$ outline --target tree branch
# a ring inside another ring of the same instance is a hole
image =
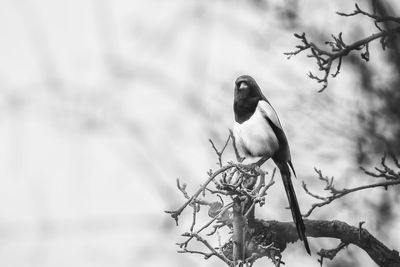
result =
[[[351,193],[358,191],[372,188],[381,187],[387,188],[389,186],[398,185],[400,184],[400,180],[396,180],[398,181],[389,181],[371,184],[348,189],[337,190],[337,192],[330,196],[326,197],[322,197],[314,194],[309,191],[305,183],[303,181],[303,187],[306,192],[307,193],[312,196],[319,199],[323,199],[323,201],[318,203],[314,203],[310,209],[307,213],[302,216],[305,217],[309,217],[312,212],[315,208],[324,206],[331,203],[331,202],[348,194]]]
[[[178,218],[179,216],[185,208],[203,192],[211,181],[212,181],[220,174],[231,168],[235,167],[235,165],[227,165],[223,167],[222,167],[218,170],[210,175],[209,179],[205,182],[205,184],[200,187],[195,194],[190,197],[181,207],[175,210],[169,211],[165,211],[166,213],[171,214],[171,218],[175,219],[177,226],[178,224]]]
[[[355,8],[357,8],[351,13],[336,12],[337,15],[348,17],[358,15],[360,14],[371,18],[375,20],[377,23],[384,22],[390,21],[395,22],[400,24],[400,19],[399,17],[387,16],[379,16],[375,14],[370,13],[363,10],[357,5],[359,4],[355,4]]]
[[[364,250],[379,266],[388,267],[400,267],[400,259],[399,252],[395,250],[391,250],[378,240],[365,229],[352,226],[344,222],[336,220],[331,221],[317,220],[304,220],[306,228],[306,235],[309,237],[321,238],[322,237],[335,238],[341,240],[342,243],[354,245]],[[272,241],[276,247],[283,251],[288,243],[292,243],[298,240],[298,236],[296,230],[296,225],[292,222],[283,222],[273,221],[255,220],[255,231],[252,236],[256,243],[265,244],[270,244]],[[260,239],[260,237],[264,237],[264,239]]]
[[[220,152],[212,141],[210,142],[218,158],[219,169],[214,171],[208,171],[208,179],[191,195],[186,190],[186,185],[181,183],[177,179],[177,187],[186,201],[177,210],[167,211],[176,221],[183,210],[189,206],[192,208],[192,222],[188,231],[181,235],[187,239],[177,244],[180,248],[179,252],[203,255],[206,259],[215,256],[229,266],[246,266],[251,267],[256,260],[263,257],[268,257],[278,267],[282,264],[282,251],[286,249],[287,244],[298,240],[298,235],[294,223],[261,220],[255,219],[254,212],[255,207],[264,205],[267,191],[274,183],[275,168],[268,183],[264,180],[267,173],[256,164],[245,164],[228,162],[226,166],[222,166],[222,155],[230,139],[234,143],[232,135],[224,144]],[[362,227],[362,221],[357,228],[340,221],[317,221],[305,220],[306,235],[313,237],[328,237],[340,239],[340,243],[338,247],[331,249],[323,249],[319,251],[321,265],[324,258],[332,259],[341,250],[349,244],[355,245],[366,251],[373,260],[381,266],[400,267],[399,253],[395,250],[391,251]],[[325,176],[317,168],[318,179],[325,183],[325,190],[329,191],[331,195],[327,197],[312,193],[303,185],[307,193],[323,202],[314,204],[308,215],[315,207],[326,205],[338,198],[357,191],[380,186],[385,187],[400,184],[400,170],[394,169],[390,166],[400,169],[400,163],[395,156],[391,154],[392,164],[386,163],[386,156],[381,159],[380,166],[375,168],[373,172],[363,169],[366,174],[374,178],[385,179],[382,182],[348,189],[336,189],[334,185],[334,178]],[[201,227],[195,227],[199,222],[197,218],[201,206],[208,206],[208,215],[212,218]],[[220,241],[218,230],[224,227],[230,231],[230,237],[228,242],[222,245]],[[206,247],[207,251],[189,249],[189,244],[192,240],[202,244]],[[207,237],[215,234],[218,236],[218,247],[214,247],[212,240]],[[204,229],[212,229],[204,239],[200,234]],[[225,205],[227,199],[231,200]]]
[[[206,260],[212,256],[215,256],[219,258],[223,261],[229,266],[233,266],[233,263],[223,254],[218,252],[214,247],[209,244],[209,242],[196,233],[184,233],[183,236],[186,236],[192,238],[194,237],[198,241],[206,246],[210,251],[209,253],[204,252],[195,250],[188,250],[186,247],[179,251],[177,252],[180,253],[190,253],[203,255]]]
[[[303,180],[302,186],[306,193],[316,199],[321,200],[321,202],[314,203],[305,215],[302,216],[307,217],[312,213],[315,208],[324,206],[329,204],[333,201],[342,197],[348,194],[367,189],[382,187],[386,190],[390,186],[400,185],[400,170],[395,170],[393,168],[389,167],[386,161],[386,154],[382,158],[380,163],[381,167],[375,167],[375,172],[368,171],[364,168],[360,167],[366,175],[376,178],[382,178],[386,181],[375,183],[369,184],[348,189],[336,189],[334,182],[334,177],[328,178],[330,177],[322,175],[322,171],[315,168],[314,169],[318,175],[318,179],[325,183],[325,187],[324,190],[330,192],[330,196],[322,196],[311,192],[308,188],[305,182]],[[400,169],[400,165],[398,160],[395,156],[391,154],[391,158],[393,162],[397,169]]]
[[[315,75],[310,71],[307,75],[312,79],[316,80],[318,83],[322,83],[322,88],[318,92],[324,91],[328,85],[329,73],[332,77],[336,77],[339,73],[341,68],[343,58],[347,56],[350,52],[363,50],[360,55],[365,61],[369,61],[369,43],[379,38],[383,50],[385,49],[392,36],[400,33],[400,26],[395,27],[384,31],[378,24],[384,22],[390,21],[394,22],[398,25],[400,22],[400,18],[389,16],[380,16],[366,12],[360,9],[356,3],[356,10],[352,13],[347,14],[345,13],[337,12],[338,15],[348,17],[360,14],[374,19],[374,22],[379,31],[369,36],[354,42],[348,46],[343,40],[341,32],[337,36],[332,35],[333,40],[324,42],[330,47],[330,51],[321,47],[306,39],[305,33],[299,34],[294,34],[294,36],[300,40],[302,44],[296,46],[297,50],[284,53],[289,58],[300,53],[301,52],[309,50],[311,53],[307,56],[315,59],[319,70],[324,73],[322,77]],[[336,60],[336,70],[333,74],[331,69]]]

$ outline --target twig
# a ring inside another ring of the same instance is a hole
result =
[[[395,22],[400,24],[400,19],[399,17],[387,16],[380,16],[364,11],[359,7],[357,3],[356,2],[355,7],[356,9],[351,13],[336,12],[337,15],[348,17],[352,16],[359,15],[359,14],[364,15],[373,19],[377,22],[379,23],[382,22],[390,21]]]
[[[169,214],[170,214],[173,219],[175,219],[177,226],[178,224],[178,218],[179,216],[186,207],[203,192],[210,182],[213,180],[220,174],[231,168],[235,167],[235,165],[231,164],[222,167],[211,175],[205,183],[197,190],[195,194],[190,197],[181,207],[175,210],[169,211],[164,211]]]
[[[320,262],[320,266],[322,267],[324,257],[331,260],[336,256],[339,251],[348,246],[348,244],[343,242],[341,242],[336,248],[330,249],[322,249],[318,252],[317,253],[321,258],[317,261]]]
[[[322,84],[322,88],[318,89],[318,93],[324,91],[328,85],[329,73],[334,79],[340,72],[343,58],[347,56],[350,52],[355,51],[364,50],[360,55],[365,61],[369,61],[370,56],[369,53],[369,43],[379,38],[384,51],[389,37],[400,33],[400,26],[387,30],[383,30],[379,27],[378,23],[389,21],[392,21],[400,24],[400,18],[389,16],[379,16],[361,10],[356,3],[356,10],[352,13],[347,14],[345,13],[337,12],[338,15],[347,17],[361,14],[374,19],[379,32],[373,34],[369,36],[354,42],[348,46],[343,40],[341,32],[336,36],[332,34],[332,41],[326,41],[325,44],[329,46],[330,50],[325,49],[307,40],[305,33],[299,34],[294,34],[295,37],[301,41],[301,44],[296,46],[296,50],[294,51],[284,53],[289,59],[293,56],[308,50],[311,52],[307,57],[314,58],[320,71],[324,73],[322,77],[315,75],[311,72],[308,73],[308,76],[313,79]],[[332,73],[331,68],[337,59],[336,71]]]
[[[307,218],[312,213],[315,208],[324,206],[331,203],[333,201],[346,195],[354,192],[377,187],[382,187],[387,188],[387,187],[400,184],[400,179],[371,184],[352,188],[350,189],[342,189],[340,190],[336,189],[333,183],[334,178],[323,177],[321,170],[315,169],[318,175],[320,180],[324,181],[326,184],[326,186],[323,190],[330,191],[331,195],[326,197],[320,196],[309,191],[305,183],[303,181],[303,188],[307,194],[319,200],[322,200],[322,202],[312,204],[312,206],[307,213],[302,216]]]
[[[238,162],[244,162],[242,161],[246,158],[245,157],[241,157],[238,151],[236,144],[236,140],[232,130],[230,129],[229,128],[230,137],[231,137],[234,150],[236,158]]]
[[[215,220],[219,218],[219,216],[223,214],[230,209],[233,205],[233,203],[229,203],[231,204],[228,204],[222,209],[221,210],[218,214],[195,232],[193,233],[198,234],[211,225]],[[179,243],[176,244],[180,246],[180,248],[186,248],[188,244],[191,240],[193,237],[194,236],[190,236],[186,241]]]
[[[212,147],[216,153],[218,157],[218,163],[221,168],[222,166],[222,155],[224,152],[228,144],[231,137],[231,135],[229,135],[222,149],[221,150],[221,151],[218,150],[215,145],[211,139],[209,139],[210,144],[211,142]]]
[[[360,169],[364,171],[367,175],[378,178],[383,178],[387,180],[400,180],[400,171],[395,171],[387,165],[386,160],[386,155],[384,155],[381,160],[381,164],[382,168],[376,167],[374,168],[376,172],[367,171],[364,167],[360,167]],[[397,168],[400,169],[400,166],[397,158],[392,154],[390,154],[391,157]]]
[[[206,260],[212,256],[216,256],[217,257],[226,263],[227,265],[232,266],[232,261],[229,260],[224,254],[220,253],[211,246],[207,240],[206,240],[196,233],[186,233],[182,235],[185,236],[192,238],[194,237],[198,241],[205,245],[210,251],[210,253],[200,252],[202,251],[189,250],[186,248],[180,251],[177,252],[180,253],[192,253],[199,254],[203,255]]]

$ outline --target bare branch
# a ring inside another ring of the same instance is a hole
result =
[[[210,144],[211,142],[212,147],[216,153],[218,157],[218,163],[221,168],[222,166],[222,155],[224,152],[228,144],[230,139],[231,139],[231,135],[229,135],[222,149],[221,150],[221,151],[218,150],[215,145],[211,139],[209,139]]]
[[[228,204],[213,218],[203,226],[197,230],[194,234],[198,234],[208,227],[216,220],[231,208],[232,208],[233,204],[234,203],[229,203],[231,204]],[[192,240],[193,236],[190,235],[188,239],[186,241],[179,243],[176,244],[180,246],[180,248],[186,248],[191,240]],[[186,234],[183,236],[187,236]],[[193,232],[190,233],[193,234]]]
[[[360,232],[359,227],[350,226],[347,223],[335,220],[331,221],[315,220],[304,220],[306,228],[306,235],[309,237],[324,237],[335,238],[341,240],[341,243],[354,245],[364,250],[379,266],[396,267],[400,267],[400,257],[398,251],[389,249],[372,235],[365,229],[361,229],[361,235]],[[285,248],[286,244],[294,242],[299,239],[296,230],[295,223],[289,222],[267,221],[257,220],[254,228],[259,229],[260,232],[255,232],[253,236],[270,233],[281,233],[277,236],[274,236],[274,244],[278,245],[278,247],[282,252]],[[273,240],[263,240],[263,242],[270,242]],[[343,244],[336,249],[342,249]]]
[[[315,169],[318,175],[319,180],[323,181],[326,185],[324,189],[325,190],[330,192],[330,195],[325,197],[316,194],[309,191],[306,184],[303,181],[303,188],[307,194],[317,199],[323,201],[316,203],[312,204],[312,206],[307,213],[302,216],[306,217],[310,216],[315,208],[324,206],[330,204],[331,202],[348,194],[363,190],[368,189],[379,187],[383,187],[386,189],[390,186],[396,185],[400,185],[400,178],[394,179],[391,176],[394,171],[390,169],[380,170],[380,174],[374,174],[370,172],[364,171],[368,174],[375,177],[379,177],[387,175],[387,181],[383,182],[375,183],[362,186],[356,187],[349,189],[336,189],[333,183],[334,179],[333,177],[330,178],[322,174],[321,170]]]
[[[384,17],[362,11],[356,3],[356,10],[352,13],[347,14],[345,13],[337,12],[338,15],[348,17],[360,14],[367,16],[373,19],[375,24],[379,31],[369,36],[354,42],[348,45],[343,41],[342,33],[340,33],[336,36],[332,34],[332,40],[324,42],[330,49],[323,48],[311,42],[306,38],[305,33],[299,34],[294,34],[295,37],[300,40],[301,44],[296,46],[296,50],[290,52],[284,53],[289,59],[294,56],[304,51],[308,51],[312,52],[306,56],[314,59],[318,67],[319,71],[323,72],[323,76],[314,75],[311,71],[307,74],[310,78],[315,80],[323,85],[317,92],[323,92],[328,86],[329,73],[334,79],[340,72],[343,58],[347,56],[350,52],[363,50],[360,55],[363,60],[368,61],[370,57],[369,50],[369,43],[377,39],[379,39],[383,49],[385,49],[390,38],[395,35],[400,33],[400,26],[387,30],[382,30],[378,24],[382,22],[391,21],[400,24],[400,18],[396,17],[386,16]],[[335,62],[336,64],[336,70],[333,74],[331,69]]]
[[[232,139],[232,142],[236,158],[238,162],[244,162],[242,161],[246,158],[240,156],[240,155],[237,148],[236,144],[236,140],[234,136],[233,132],[230,128],[229,130],[231,139]]]
[[[395,171],[387,165],[386,160],[387,155],[384,155],[381,160],[381,168],[377,167],[374,168],[376,172],[367,171],[364,167],[360,167],[360,169],[364,171],[367,175],[378,178],[383,178],[387,180],[400,180],[400,171]],[[392,154],[390,155],[392,159],[392,160],[398,169],[400,170],[400,166],[397,158]]]
[[[323,263],[323,259],[326,258],[331,260],[336,256],[338,252],[348,246],[348,244],[343,242],[341,242],[336,248],[332,249],[322,249],[318,252],[317,253],[321,258],[319,260],[321,267]]]
[[[194,237],[198,241],[205,245],[210,251],[209,253],[198,251],[192,250],[188,250],[186,247],[182,250],[177,252],[180,253],[192,253],[199,254],[203,255],[205,259],[207,259],[213,256],[217,257],[223,261],[229,266],[233,266],[233,262],[228,259],[224,254],[220,253],[209,244],[209,242],[196,233],[186,233],[182,235],[185,236],[192,238]]]
[[[179,253],[189,253],[202,255],[206,259],[216,256],[229,266],[252,266],[255,261],[262,257],[269,257],[276,266],[283,264],[281,252],[285,250],[287,243],[298,240],[297,232],[293,223],[285,223],[273,221],[259,221],[254,216],[254,211],[257,204],[264,205],[267,191],[275,182],[274,180],[276,169],[272,172],[270,180],[266,184],[265,172],[256,164],[248,164],[228,162],[227,166],[222,166],[216,171],[208,171],[208,178],[192,196],[187,192],[186,185],[177,180],[177,187],[187,201],[179,208],[172,211],[166,211],[177,221],[183,210],[189,206],[192,208],[192,222],[188,232],[183,234],[188,239],[177,244],[180,248]],[[320,264],[325,257],[331,259],[348,244],[354,244],[365,250],[375,262],[380,263],[384,266],[400,266],[398,252],[389,250],[365,230],[361,227],[364,222],[360,222],[358,228],[352,227],[342,222],[312,221],[305,220],[306,230],[306,235],[316,237],[333,237],[341,240],[341,244],[336,248],[328,250],[321,249],[319,253],[321,257]],[[399,162],[394,155],[390,155],[394,164],[389,164],[384,156],[374,172],[364,170],[369,176],[386,179],[382,182],[348,189],[336,189],[333,177],[324,176],[320,170],[315,169],[318,179],[326,185],[324,189],[331,194],[326,197],[310,192],[303,182],[303,187],[307,193],[320,201],[312,206],[306,217],[317,207],[323,206],[345,195],[364,189],[382,186],[386,188],[391,185],[400,184],[400,172],[396,172],[389,166],[393,165],[399,169]],[[211,219],[200,227],[196,227],[199,222],[197,214],[204,205],[209,207],[208,214]],[[210,242],[199,235],[206,229],[212,230],[206,236],[218,234],[218,247],[213,247]],[[232,235],[227,243],[221,244],[218,232],[222,227],[227,227]],[[210,140],[212,146],[218,157],[218,165],[222,164],[222,156],[232,135],[225,143],[221,151],[217,149],[216,145]],[[206,247],[208,251],[195,250],[187,248],[191,241],[198,241]],[[344,41],[339,35],[335,40],[339,45]],[[224,205],[226,199],[233,200]],[[208,198],[219,198],[213,200]]]
[[[175,210],[169,211],[164,211],[167,213],[171,214],[171,217],[175,219],[177,226],[178,224],[178,218],[179,216],[186,207],[203,192],[209,183],[213,180],[220,174],[236,166],[232,164],[222,167],[218,170],[212,174],[210,176],[206,182],[199,188],[197,192],[193,195],[179,208]]]
[[[355,8],[356,8],[352,13],[348,13],[336,12],[337,15],[348,17],[352,16],[359,15],[359,14],[364,15],[373,19],[378,23],[390,21],[400,24],[400,19],[399,17],[387,16],[379,16],[365,11],[361,9],[358,5],[359,4],[355,4]]]

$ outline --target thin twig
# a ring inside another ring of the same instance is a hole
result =
[[[379,187],[383,187],[386,189],[387,187],[400,184],[400,179],[394,180],[390,180],[383,182],[375,183],[367,185],[356,187],[349,189],[336,189],[333,183],[333,178],[324,177],[320,170],[315,169],[318,174],[320,180],[323,180],[326,184],[325,190],[330,191],[331,195],[326,197],[320,196],[309,191],[304,182],[303,187],[306,193],[311,196],[319,200],[322,200],[322,202],[312,204],[311,208],[309,209],[307,213],[302,216],[307,218],[312,213],[315,208],[324,206],[329,204],[333,201],[342,197],[348,194],[367,189]]]
[[[369,43],[379,38],[383,49],[386,47],[389,37],[400,33],[400,26],[388,30],[384,30],[377,24],[382,22],[391,21],[400,24],[400,17],[384,16],[380,16],[366,12],[360,9],[356,3],[356,10],[352,13],[347,14],[341,12],[337,12],[338,15],[347,17],[361,14],[369,17],[373,19],[375,24],[379,31],[369,36],[354,42],[348,45],[343,41],[342,33],[340,33],[336,36],[332,34],[332,41],[326,41],[325,44],[329,46],[331,50],[328,50],[317,45],[307,39],[305,33],[299,34],[294,34],[295,37],[301,41],[301,44],[296,46],[296,50],[284,53],[288,58],[288,59],[304,51],[308,51],[312,52],[307,56],[315,59],[319,70],[323,72],[322,77],[309,72],[308,75],[310,78],[315,80],[323,85],[317,92],[323,92],[328,86],[329,73],[334,78],[339,74],[342,64],[343,58],[347,56],[350,52],[364,50],[360,55],[363,60],[368,61],[370,57],[369,50]],[[336,70],[333,74],[331,68],[337,60]]]
[[[231,168],[235,167],[236,166],[231,164],[222,167],[211,175],[205,183],[198,189],[196,193],[189,198],[181,207],[175,210],[168,211],[164,211],[169,214],[170,214],[173,219],[175,219],[177,226],[178,224],[178,218],[179,216],[186,207],[203,192],[210,182],[213,180],[220,174]]]
[[[185,236],[192,238],[196,238],[196,240],[200,242],[206,246],[210,251],[210,253],[200,252],[202,251],[189,250],[186,248],[180,251],[177,252],[180,253],[192,253],[199,254],[203,255],[206,260],[212,256],[216,256],[230,266],[232,266],[232,261],[231,261],[222,253],[220,253],[210,245],[208,241],[201,237],[199,234],[195,233],[186,233],[182,235]]]

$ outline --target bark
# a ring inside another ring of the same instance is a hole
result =
[[[399,252],[395,250],[391,250],[369,233],[366,229],[352,226],[344,222],[335,220],[331,221],[317,220],[304,220],[306,228],[306,236],[318,238],[321,237],[336,238],[347,244],[352,244],[357,246],[367,252],[371,259],[380,266],[395,267],[400,267],[400,259]],[[254,241],[262,245],[266,245],[274,242],[275,246],[282,250],[286,249],[286,244],[299,240],[294,223],[290,222],[267,221],[261,220],[256,220],[253,226],[255,230],[253,237]],[[260,236],[265,238],[259,238]]]

